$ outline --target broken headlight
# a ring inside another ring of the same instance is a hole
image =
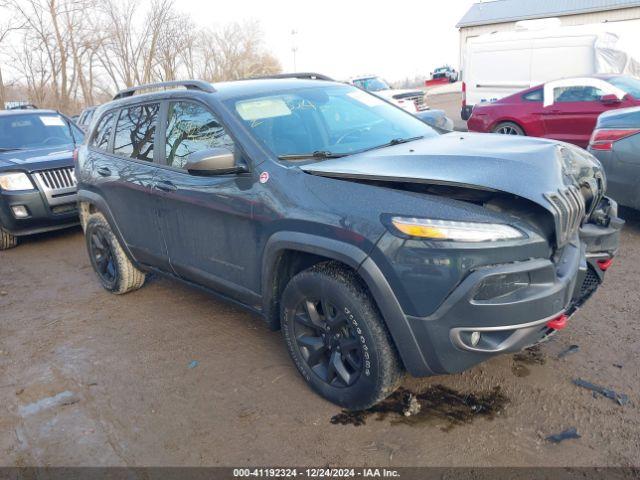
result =
[[[524,233],[517,229],[508,225],[489,223],[464,222],[418,218],[396,217],[391,217],[391,222],[398,231],[408,236],[428,239],[464,242],[482,242],[520,239],[525,237]]]

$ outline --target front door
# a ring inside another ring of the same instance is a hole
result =
[[[209,287],[250,304],[257,304],[260,278],[255,225],[252,219],[253,204],[256,200],[255,181],[251,173],[208,176],[197,176],[189,174],[184,168],[190,154],[217,147],[225,147],[235,152],[238,161],[242,161],[238,148],[211,111],[205,105],[192,101],[181,100],[168,103],[164,139],[164,150],[166,167],[162,168],[156,183],[162,200],[159,212],[160,223],[174,273],[184,278]]]
[[[567,79],[546,83],[544,89],[544,106],[542,110],[542,117],[547,138],[571,143],[586,149],[595,126],[599,115],[605,111],[626,106],[628,101],[625,97],[625,92],[601,79],[587,77],[589,78]],[[606,101],[606,97],[613,97],[614,101]]]

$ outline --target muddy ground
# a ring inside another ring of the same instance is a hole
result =
[[[640,215],[625,211],[629,221],[623,236],[620,254],[603,287],[571,321],[571,325],[537,351],[495,358],[463,374],[425,379],[407,379],[403,387],[417,395],[424,405],[419,416],[406,418],[392,412],[402,410],[408,391],[397,395],[398,404],[388,404],[391,414],[365,413],[358,427],[339,410],[310,391],[289,361],[280,333],[269,331],[259,318],[195,289],[161,278],[153,278],[142,290],[118,297],[103,291],[90,268],[80,229],[40,236],[23,241],[18,248],[0,253],[0,465],[261,465],[408,466],[640,465],[640,334]],[[622,405],[572,384],[578,377],[628,394],[629,404]],[[544,438],[574,426],[581,437],[554,445]],[[557,354],[576,344],[580,349],[558,360]]]

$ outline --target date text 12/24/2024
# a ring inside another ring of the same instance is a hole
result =
[[[233,470],[233,476],[236,478],[250,478],[254,477],[275,478],[356,478],[399,478],[400,474],[397,470],[382,468],[363,468],[359,469],[349,468],[305,468],[301,469],[295,468],[243,468]]]

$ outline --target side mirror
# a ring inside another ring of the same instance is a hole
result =
[[[224,147],[219,147],[195,152],[189,156],[185,168],[190,174],[202,176],[213,175],[218,175],[236,173],[241,173],[247,171],[244,166],[237,165],[234,153]]]
[[[621,103],[621,99],[620,99],[614,94],[608,94],[601,96],[600,100],[602,104],[609,105],[617,104]]]

